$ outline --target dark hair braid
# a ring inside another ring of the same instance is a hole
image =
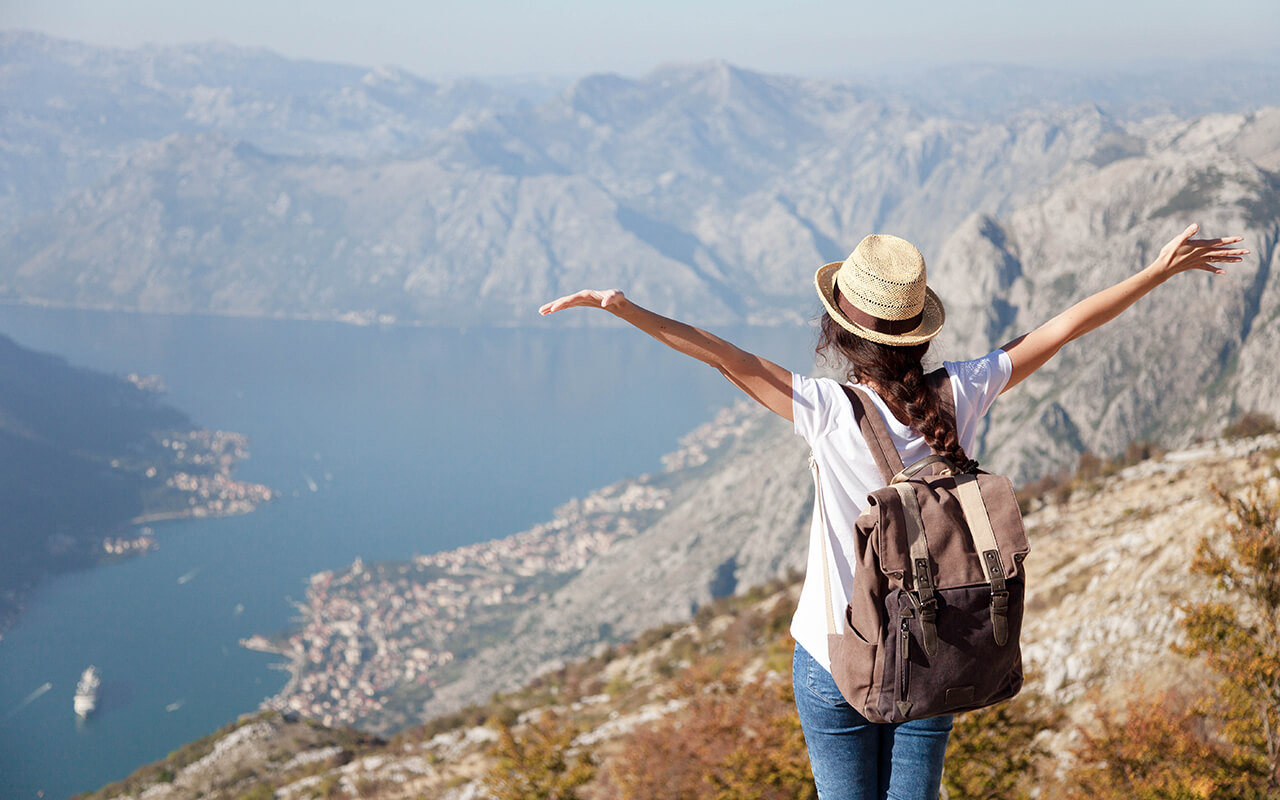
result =
[[[816,351],[826,362],[832,363],[832,348],[846,363],[846,379],[874,385],[889,395],[883,398],[897,417],[904,420],[924,438],[934,452],[948,457],[959,466],[970,462],[960,443],[953,412],[925,378],[921,361],[928,349],[929,343],[907,346],[884,345],[858,336],[839,325],[830,315],[823,313],[821,331]]]

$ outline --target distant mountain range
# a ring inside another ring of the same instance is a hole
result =
[[[265,51],[214,45],[113,50],[12,31],[0,36],[3,148],[0,157],[0,298],[18,302],[172,312],[200,312],[454,325],[535,323],[534,307],[549,296],[587,284],[618,283],[655,308],[705,322],[799,322],[812,312],[809,276],[816,265],[843,256],[867,230],[895,231],[919,243],[930,256],[971,213],[1002,216],[1050,185],[1165,146],[1179,115],[1280,104],[1280,72],[1257,64],[1205,68],[1193,99],[1169,73],[1089,76],[1010,68],[972,67],[862,84],[764,75],[719,62],[659,68],[640,79],[590,75],[537,104],[521,89],[463,80],[439,85],[401,70],[291,61]]]
[[[650,308],[701,323],[802,324],[817,311],[810,278],[816,265],[840,258],[868,231],[893,231],[919,243],[951,315],[939,353],[952,359],[976,356],[1145,263],[1168,237],[1196,219],[1208,234],[1243,233],[1256,254],[1222,280],[1184,275],[1088,342],[1070,348],[991,421],[992,463],[1025,478],[1067,463],[1084,448],[1109,453],[1142,436],[1182,445],[1247,409],[1280,413],[1275,243],[1280,234],[1280,113],[1262,103],[1280,104],[1280,67],[1226,64],[1203,69],[1193,100],[1176,72],[1085,77],[1044,71],[977,66],[867,84],[764,75],[719,62],[660,68],[637,80],[608,74],[586,77],[551,95],[469,81],[435,84],[400,70],[289,61],[268,52],[215,45],[114,50],[12,32],[0,35],[0,83],[5,95],[0,194],[0,301],[85,307],[447,325],[608,324],[606,315],[571,314],[543,323],[534,312],[539,302],[583,286],[616,285]]]

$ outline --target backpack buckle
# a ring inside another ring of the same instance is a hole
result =
[[[926,654],[932,656],[936,655],[938,647],[938,639],[936,627],[937,610],[938,604],[936,596],[931,595],[922,601],[915,592],[907,591],[906,594],[920,619],[921,637],[922,644]],[[909,613],[913,608],[904,609],[903,618],[909,618],[914,615]]]

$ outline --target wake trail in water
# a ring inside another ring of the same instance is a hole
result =
[[[52,682],[46,682],[28,695],[2,718],[0,718],[0,722],[7,722],[28,706],[52,689]]]

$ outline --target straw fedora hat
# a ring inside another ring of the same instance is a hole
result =
[[[945,309],[936,294],[926,286],[926,269],[923,257],[914,245],[896,236],[873,234],[865,237],[845,261],[826,264],[817,271],[815,281],[819,295],[827,311],[838,324],[858,336],[886,345],[909,346],[928,341],[938,334],[945,320]],[[834,290],[838,287],[840,296],[837,302]]]

